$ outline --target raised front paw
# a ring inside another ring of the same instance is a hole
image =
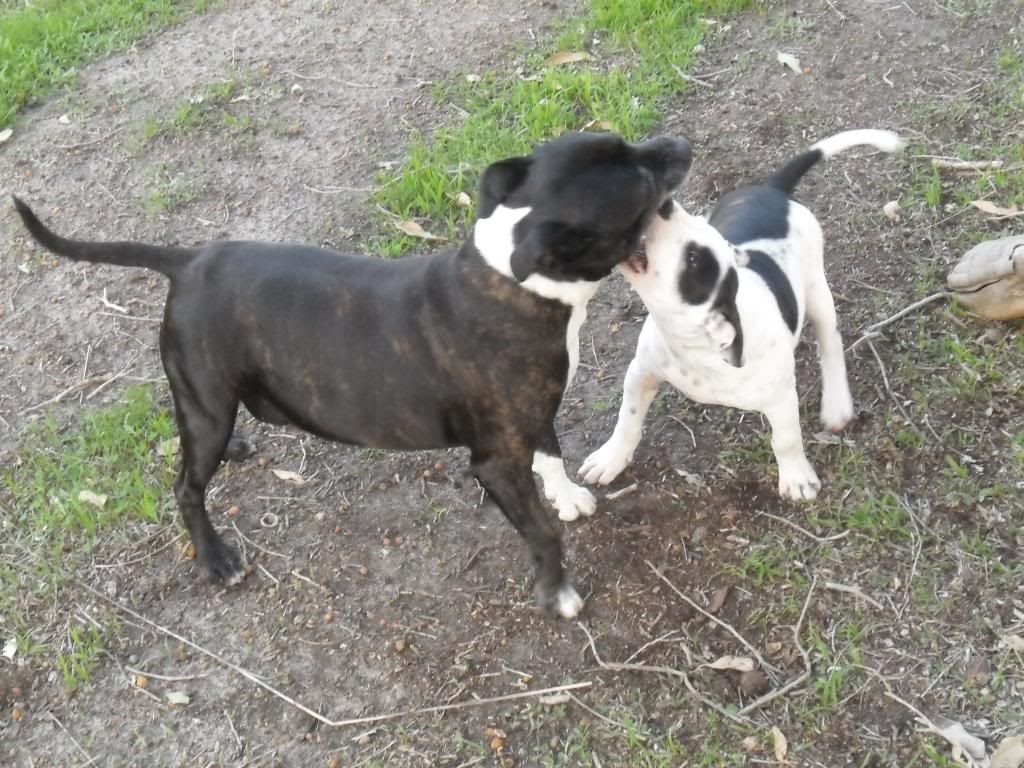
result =
[[[822,399],[820,415],[823,425],[831,433],[840,433],[854,416],[854,406],[848,387],[842,391],[837,393],[829,393],[829,396]]]
[[[624,449],[618,442],[613,439],[607,442],[600,448],[588,456],[579,469],[578,474],[587,484],[609,485],[619,475],[632,459],[632,454]]]
[[[596,499],[590,491],[567,480],[564,485],[558,488],[556,493],[547,496],[558,514],[559,519],[563,521],[574,521],[581,515],[589,517],[594,514],[596,507]]]
[[[779,493],[782,498],[798,501],[815,499],[821,487],[821,483],[815,471],[805,457],[779,465]]]
[[[572,619],[578,616],[584,605],[582,598],[570,583],[564,581],[553,594],[539,594],[540,608],[550,615],[556,615],[566,619]]]

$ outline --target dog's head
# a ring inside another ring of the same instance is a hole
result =
[[[633,145],[609,133],[575,133],[562,136],[536,149],[530,156],[506,159],[489,166],[481,177],[475,244],[491,265],[523,282],[535,275],[555,281],[594,282],[606,276],[636,248],[645,228],[672,190],[682,182],[691,165],[691,146],[683,139],[658,138]]]
[[[675,200],[668,200],[660,208],[646,231],[643,242],[622,266],[621,271],[659,323],[669,325],[666,331],[691,343],[706,344],[721,352],[727,362],[739,368],[743,360],[743,331],[736,302],[739,283],[737,270],[743,255],[702,217],[688,214]]]

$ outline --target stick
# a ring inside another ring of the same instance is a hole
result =
[[[242,533],[233,520],[232,519],[231,525],[240,538],[261,552],[268,555],[284,559],[288,559],[288,555],[281,554],[264,548]]]
[[[161,675],[156,673],[143,671],[124,664],[124,669],[136,675],[142,676],[168,682],[175,682],[191,680],[206,677],[206,673],[192,675],[176,676]]]
[[[686,82],[694,84],[714,91],[715,87],[714,85],[705,81],[684,73],[676,64],[671,66],[679,77]]]
[[[669,667],[627,663],[604,662],[600,657],[597,651],[593,636],[582,623],[576,622],[587,636],[591,650],[598,665],[602,669],[614,672],[624,671],[641,672],[651,672],[680,678],[691,694],[702,703],[733,722],[748,725],[754,724],[751,720],[735,713],[731,712],[704,695],[692,684],[688,675],[685,671]]]
[[[627,495],[637,490],[638,486],[637,482],[632,483],[632,484],[614,492],[606,494],[605,497],[606,500],[614,500]]]
[[[1005,163],[1001,160],[973,161],[933,157],[931,165],[937,169],[943,169],[959,171],[973,171],[994,170],[1002,168]]]
[[[68,737],[76,748],[80,751],[87,761],[86,765],[92,764],[95,760],[81,745],[70,732],[52,712],[46,712],[53,721]]]
[[[81,390],[102,382],[107,378],[107,374],[100,374],[89,378],[69,387],[54,397],[24,409],[21,413],[26,414],[43,408],[49,405],[58,403],[67,396]]]
[[[900,413],[906,421],[922,439],[926,443],[930,442],[927,437],[910,417],[895,393],[892,389],[888,379],[886,367],[873,343],[869,340],[867,343],[870,350],[878,363],[883,383],[887,391]]]
[[[71,150],[77,149],[95,144],[101,142],[122,130],[122,127],[118,127],[104,135],[92,140],[71,145],[54,144],[54,146],[60,149]]]
[[[545,695],[570,690],[590,688],[593,682],[587,681],[500,696],[469,700],[452,704],[439,705],[359,718],[336,720],[329,719],[274,688],[255,674],[182,636],[108,597],[87,584],[79,582],[80,586],[113,607],[167,636],[184,644],[233,671],[326,726],[336,727],[379,722],[424,714],[429,714]]]
[[[816,575],[810,586],[797,624],[794,628],[794,642],[803,659],[805,668],[803,673],[783,687],[762,696],[740,710],[738,714],[743,715],[756,710],[773,700],[787,693],[805,682],[811,676],[812,668],[809,655],[800,642],[800,635],[802,627],[816,584]]]
[[[715,616],[698,605],[673,584],[649,561],[645,560],[650,569],[676,593],[684,601],[714,623],[727,630],[754,656],[762,668],[779,674],[780,670],[767,662],[755,647],[739,634],[731,625]]]
[[[767,512],[760,511],[755,513],[757,516],[765,516],[788,525],[818,543],[826,543],[835,541],[844,538],[850,534],[849,528],[841,533],[832,535],[827,537],[820,537],[787,519]]]
[[[125,375],[138,359],[139,355],[136,355],[116,374],[103,382],[85,397],[86,400],[92,399],[96,395],[110,385]]]
[[[865,335],[860,338],[847,348],[845,352],[850,352],[862,343],[878,336],[881,329],[884,328],[908,314],[924,306],[940,299],[953,297],[954,293],[943,291],[931,295],[911,304],[895,314],[881,321],[874,323],[866,329]]]
[[[868,603],[879,610],[884,610],[884,606],[874,599],[862,591],[859,587],[828,581],[822,585],[827,589],[842,592],[856,596]]]

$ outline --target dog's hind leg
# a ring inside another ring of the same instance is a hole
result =
[[[165,368],[173,397],[181,444],[182,463],[174,482],[174,491],[183,519],[196,551],[197,560],[213,577],[227,585],[239,583],[245,576],[244,564],[236,552],[223,542],[210,522],[205,505],[205,492],[210,480],[218,468],[230,440],[239,402],[210,377],[201,377],[202,366],[189,366],[187,361],[176,362],[165,355]]]
[[[533,478],[529,460],[502,456],[492,456],[481,460],[474,455],[472,468],[474,474],[501,510],[526,541],[534,561],[536,573],[536,588],[540,605],[545,611],[556,612],[564,618],[574,618],[582,608],[582,600],[567,578],[562,563],[562,549],[559,530],[544,509]]]
[[[822,374],[822,396],[820,414],[822,423],[829,431],[839,433],[853,417],[854,409],[848,382],[842,339],[838,327],[833,297],[823,273],[808,285],[806,294],[807,300],[807,315],[818,343],[818,353]]]

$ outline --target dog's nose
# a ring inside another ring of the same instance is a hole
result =
[[[666,187],[670,190],[677,186],[682,182],[689,170],[692,162],[692,149],[690,143],[684,139],[680,138],[660,137],[646,142],[641,146],[652,160],[663,170]]]

